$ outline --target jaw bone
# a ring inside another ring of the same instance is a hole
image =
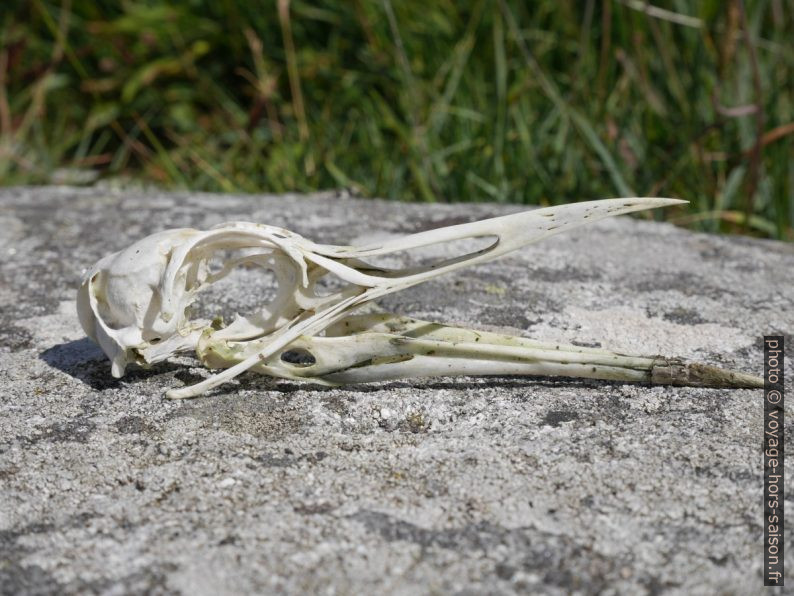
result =
[[[762,381],[754,376],[675,358],[659,356],[630,356],[602,349],[536,341],[520,337],[443,325],[388,313],[349,315],[329,327],[323,337],[299,337],[286,349],[254,365],[251,370],[272,376],[332,386],[409,378],[440,376],[522,375],[541,376],[556,376],[705,387],[742,388],[763,387]],[[201,362],[210,368],[225,368],[243,361],[261,349],[261,343],[256,340],[245,342],[215,342],[208,333],[199,341],[197,352]]]
[[[681,203],[676,199],[628,198],[569,204],[437,229],[379,244],[359,247],[316,244],[288,230],[260,224],[232,222],[204,231],[181,229],[156,233],[98,262],[85,278],[78,295],[78,312],[83,328],[111,359],[113,376],[122,376],[129,361],[146,366],[180,352],[195,350],[208,367],[225,369],[194,386],[167,391],[169,398],[195,397],[251,369],[274,376],[303,379],[326,385],[410,377],[456,374],[511,374],[554,375],[711,386],[758,386],[756,378],[668,358],[640,358],[572,346],[551,346],[529,340],[435,325],[391,315],[351,316],[352,311],[379,298],[467,266],[486,262],[538,240],[606,217]],[[216,322],[189,319],[188,308],[200,291],[241,265],[255,265],[273,271],[280,287],[275,299],[253,314],[237,318],[225,328]],[[493,240],[487,248],[422,267],[389,270],[367,264],[364,259],[446,242],[487,237]],[[326,295],[317,290],[317,280],[331,273],[345,283],[340,290]],[[290,351],[306,353],[308,362],[289,363],[281,357]]]

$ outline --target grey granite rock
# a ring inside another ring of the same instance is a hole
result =
[[[83,270],[102,256],[158,229],[183,226],[204,227],[237,218],[281,225],[318,241],[338,242],[405,233],[517,211],[521,207],[489,205],[421,205],[347,199],[330,193],[310,197],[173,194],[65,188],[14,188],[0,191],[0,585],[4,594],[81,593],[518,593],[747,594],[761,592],[761,391],[657,387],[603,382],[522,378],[443,378],[331,389],[247,375],[205,397],[183,402],[164,401],[163,390],[199,379],[207,373],[188,357],[114,380],[102,353],[82,335],[74,311],[75,290]],[[794,331],[794,247],[780,243],[690,233],[665,224],[620,218],[544,241],[504,258],[386,298],[383,307],[415,317],[638,353],[682,356],[757,374],[762,372],[761,336]],[[269,291],[267,284],[243,270],[224,287],[207,296],[202,309],[229,313],[249,307]]]

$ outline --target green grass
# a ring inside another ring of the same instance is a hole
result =
[[[794,9],[788,0],[656,2],[653,16],[640,0],[469,0],[334,0],[246,3],[223,0],[162,1],[6,0],[0,12],[0,181],[6,185],[65,181],[88,183],[101,178],[151,182],[161,186],[215,191],[276,192],[346,187],[362,195],[424,201],[498,201],[545,205],[584,199],[628,195],[674,196],[690,200],[690,207],[667,210],[666,217],[695,229],[794,239]]]

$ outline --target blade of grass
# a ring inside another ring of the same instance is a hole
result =
[[[154,148],[163,166],[171,177],[172,181],[185,188],[189,187],[188,186],[184,177],[174,163],[168,152],[143,118],[135,113],[135,119],[137,124],[149,142]]]
[[[553,101],[560,111],[572,120],[588,143],[599,157],[607,170],[618,192],[623,196],[634,196],[634,193],[625,181],[612,156],[587,119],[567,104],[554,84],[545,74],[530,53],[524,41],[512,12],[504,0],[500,0],[500,6],[516,41],[528,65],[537,78],[548,98]]]

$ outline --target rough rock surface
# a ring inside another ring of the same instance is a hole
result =
[[[173,194],[64,188],[16,188],[0,190],[0,585],[3,593],[512,593],[761,593],[761,455],[762,393],[758,390],[713,390],[535,378],[443,378],[331,389],[249,375],[202,398],[181,402],[164,400],[164,389],[195,381],[206,373],[189,357],[114,380],[102,353],[82,335],[74,310],[75,290],[83,271],[102,256],[158,229],[184,226],[205,227],[240,218],[283,226],[322,242],[339,242],[412,232],[521,210],[514,205],[420,205],[347,199],[328,194],[310,197]],[[761,375],[761,337],[793,331],[794,247],[780,243],[695,234],[661,223],[620,218],[544,241],[509,256],[388,297],[382,306],[407,315],[552,340],[603,346],[632,353],[677,355]],[[242,270],[226,287],[208,296],[202,308],[230,313],[251,306],[269,287]],[[794,569],[790,538],[787,567]]]

